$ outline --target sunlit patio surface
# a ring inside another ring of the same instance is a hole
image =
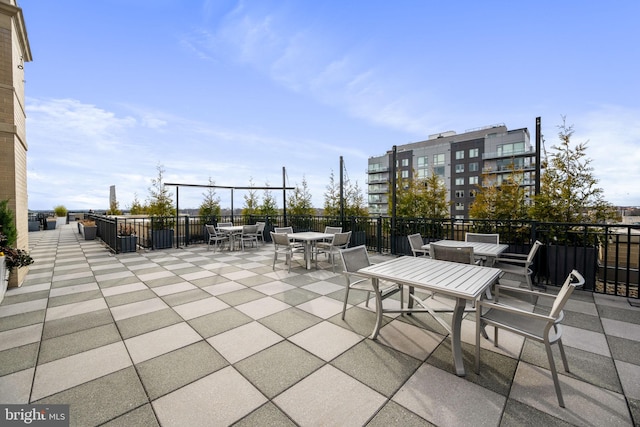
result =
[[[72,425],[147,426],[270,425],[335,426],[590,425],[604,426],[631,425],[640,423],[640,308],[633,308],[626,299],[576,291],[567,305],[564,341],[571,373],[564,372],[555,347],[566,408],[559,408],[543,346],[501,331],[499,349],[483,338],[480,376],[474,373],[474,315],[468,314],[462,325],[466,377],[455,376],[450,348],[451,342],[444,329],[425,313],[387,318],[376,342],[368,338],[374,324],[374,313],[364,306],[366,293],[352,291],[345,322],[341,320],[344,277],[321,256],[319,269],[304,270],[301,258],[294,258],[291,274],[280,259],[272,271],[273,248],[268,244],[243,251],[207,251],[205,245],[114,255],[98,241],[81,241],[75,223],[54,230],[29,233],[34,260],[23,287],[9,290],[0,307],[0,403],[69,403]],[[373,254],[374,263],[387,257]],[[385,300],[385,304],[399,304],[399,300]],[[437,303],[452,303],[438,296]]]

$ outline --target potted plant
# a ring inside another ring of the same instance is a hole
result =
[[[137,237],[133,226],[126,224],[120,224],[118,230],[116,241],[116,249],[117,253],[135,252],[137,248]]]
[[[54,207],[54,212],[56,216],[57,220],[57,225],[61,226],[62,225],[66,224],[67,220],[67,215],[68,211],[65,206],[61,205],[59,205]]]
[[[85,240],[95,240],[97,233],[97,226],[94,220],[85,219],[78,222],[79,229],[81,234],[83,235]]]
[[[15,282],[15,287],[19,286],[16,280],[12,280],[12,276],[16,274],[17,269],[31,265],[34,261],[27,251],[15,247],[15,240],[7,235],[0,233],[0,261],[3,265],[4,270],[0,279],[3,283],[0,283],[0,293],[2,294],[1,301],[5,292],[9,282]]]
[[[151,217],[151,245],[153,249],[171,248],[173,245],[175,218],[174,217],[176,212],[173,206],[172,195],[164,185],[163,176],[165,171],[162,165],[157,165],[158,177],[152,180],[152,184],[149,188],[149,197],[148,212]]]

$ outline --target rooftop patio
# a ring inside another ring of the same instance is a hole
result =
[[[281,261],[272,271],[273,248],[269,244],[243,251],[208,252],[205,245],[114,255],[98,241],[80,240],[75,223],[53,230],[29,233],[32,254],[35,260],[22,287],[8,291],[0,307],[0,403],[70,403],[71,425],[149,426],[222,425],[441,425],[637,425],[640,421],[640,310],[623,298],[576,291],[567,305],[563,340],[572,373],[559,370],[566,408],[559,408],[543,346],[501,331],[499,349],[483,338],[480,376],[473,373],[475,320],[471,314],[462,322],[466,377],[455,376],[447,332],[427,314],[387,317],[376,342],[369,339],[375,314],[364,306],[365,293],[352,292],[345,322],[341,320],[344,277],[321,258],[319,269],[305,270],[297,257],[289,274]],[[372,255],[372,262],[384,260],[386,256]]]

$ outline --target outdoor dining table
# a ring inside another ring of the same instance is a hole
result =
[[[424,257],[403,256],[398,258],[372,265],[358,270],[358,274],[371,278],[376,296],[376,322],[370,339],[376,339],[381,325],[383,313],[397,313],[428,312],[451,333],[452,351],[453,359],[457,375],[464,376],[465,372],[462,355],[461,340],[461,326],[467,300],[476,301],[502,274],[502,270],[495,268],[436,260]],[[423,308],[415,308],[410,304],[408,308],[394,309],[384,309],[379,289],[379,280],[384,280],[427,291],[455,298],[455,305],[454,309],[436,310],[429,307],[425,303],[412,296]],[[436,312],[452,312],[453,316],[450,327],[435,313]]]
[[[507,244],[500,244],[480,242],[470,242],[450,240],[441,240],[433,243],[444,246],[467,247],[473,247],[474,256],[487,258],[483,265],[492,266],[495,259],[509,248]],[[427,244],[420,247],[423,249],[429,250],[430,246]]]
[[[290,233],[286,235],[294,240],[303,242],[304,246],[304,253],[306,269],[309,270],[311,269],[312,259],[312,251],[314,242],[327,239],[331,239],[334,235],[329,233],[315,232],[308,231],[310,232],[300,232]]]
[[[235,247],[235,236],[241,234],[243,230],[243,225],[237,225],[235,226],[222,226],[218,227],[218,231],[228,236],[229,238],[229,251],[233,251]]]

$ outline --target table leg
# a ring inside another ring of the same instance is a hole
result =
[[[374,329],[370,337],[370,338],[375,340],[377,338],[382,320],[383,312],[382,302],[382,298],[379,289],[379,278],[372,278],[372,284],[374,289],[376,304],[376,320],[375,324]]]
[[[311,241],[306,241],[304,242],[305,246],[304,252],[305,258],[306,269],[309,270],[311,269],[311,258],[312,250]]]
[[[462,298],[457,298],[455,307],[453,312],[451,337],[452,347],[452,353],[457,376],[465,376],[465,370],[463,362],[461,340],[461,326],[465,308],[466,306],[466,300]]]

